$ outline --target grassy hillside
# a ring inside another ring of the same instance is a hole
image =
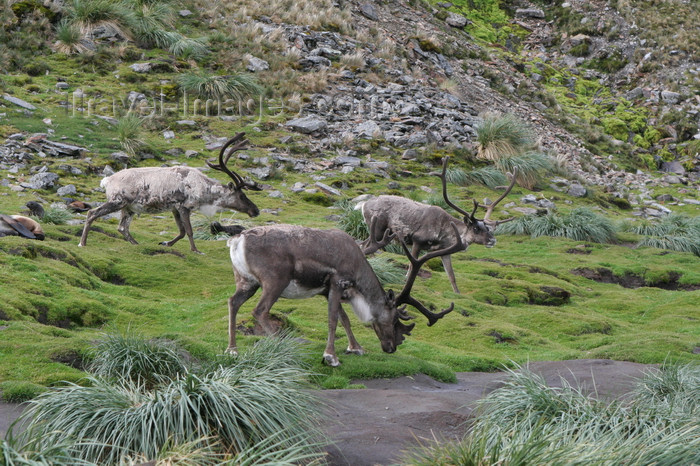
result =
[[[198,247],[205,255],[192,254],[185,240],[170,249],[157,244],[177,235],[171,213],[136,217],[130,231],[141,244],[134,246],[121,239],[115,219],[96,221],[85,248],[77,247],[84,215],[72,214],[69,223],[44,223],[47,238],[43,243],[15,237],[0,238],[0,389],[6,399],[26,399],[44,387],[82,379],[87,347],[100,333],[135,329],[148,336],[175,339],[194,355],[206,359],[221,353],[227,345],[227,299],[235,290],[226,243],[207,234],[210,221],[256,225],[290,223],[334,229],[343,211],[333,204],[364,194],[394,193],[438,203],[439,179],[429,176],[446,154],[452,156],[452,166],[465,172],[491,167],[470,148],[422,144],[414,160],[401,159],[404,149],[374,139],[350,138],[346,145],[319,148],[318,138],[291,132],[284,125],[314,93],[326,91],[328,83],[345,86],[341,73],[354,70],[370,83],[382,84],[387,75],[383,64],[357,68],[352,53],[333,58],[328,71],[303,70],[281,32],[264,35],[249,24],[233,2],[204,9],[168,2],[171,23],[153,22],[150,29],[139,29],[131,16],[110,18],[130,30],[128,43],[97,43],[94,51],[86,54],[57,18],[34,2],[7,1],[0,23],[7,44],[25,38],[50,37],[45,41],[26,41],[23,47],[0,46],[5,75],[0,80],[0,91],[38,107],[30,112],[6,102],[0,112],[0,137],[46,133],[50,139],[88,148],[81,158],[33,155],[17,168],[12,161],[0,166],[0,213],[19,213],[28,200],[65,204],[55,189],[18,188],[43,166],[60,175],[60,186],[73,184],[78,192],[71,197],[95,204],[105,200],[98,187],[105,168],[185,164],[198,167],[218,153],[205,145],[244,130],[252,145],[234,164],[242,172],[267,167],[266,190],[248,195],[263,211],[255,220],[228,211],[211,218],[195,214]],[[526,194],[553,201],[560,216],[583,206],[612,221],[618,232],[612,245],[545,236],[500,235],[495,249],[474,246],[452,258],[462,295],[454,294],[439,261],[431,261],[413,291],[420,300],[443,309],[454,301],[456,310],[431,328],[417,312],[415,331],[393,355],[382,353],[374,332],[351,317],[356,334],[368,355],[340,355],[342,367],[331,369],[320,364],[327,331],[325,299],[280,300],[272,312],[309,345],[308,357],[322,387],[345,387],[352,378],[393,376],[423,372],[442,380],[454,380],[454,371],[491,370],[528,360],[608,358],[648,363],[696,360],[700,341],[699,301],[700,269],[695,253],[635,246],[643,236],[623,231],[622,221],[636,225],[628,204],[594,186],[585,197],[574,197],[553,189],[550,178],[573,175],[565,167],[537,168],[532,190],[518,187],[500,204],[498,218],[514,215]],[[163,93],[166,107],[175,107],[194,77],[243,76],[243,111],[237,106],[223,118],[173,111],[143,108],[145,118],[128,122],[129,92],[145,94],[147,108]],[[340,27],[334,21],[348,21],[349,12],[330,6],[322,18],[301,12],[273,21],[289,21],[345,34],[376,55],[387,52],[348,25]],[[658,182],[643,190],[627,190],[624,200],[669,194],[677,199],[697,199],[696,187]],[[451,196],[463,206],[500,194],[482,184],[450,185]],[[251,75],[246,73],[246,52],[267,59],[271,69]],[[329,162],[349,150],[364,164],[348,172]],[[341,196],[289,189],[298,182],[311,189],[318,180],[341,191]],[[682,202],[673,205],[673,212],[691,218],[698,217],[698,204]],[[239,322],[244,330],[252,327],[253,297],[240,311]],[[270,1],[247,13],[259,19],[280,5]],[[132,65],[147,62],[154,64],[149,73],[134,72]],[[238,345],[250,347],[259,337],[241,334]],[[137,13],[155,2],[127,2]],[[398,254],[383,253],[400,265],[408,262]],[[313,170],[295,169],[295,160],[304,160]],[[175,12],[187,6],[197,13],[185,17]],[[266,102],[261,113],[256,106],[258,90]],[[124,150],[129,157],[116,161],[111,154]],[[379,172],[369,161],[388,163]],[[340,329],[337,349],[347,343]],[[72,101],[78,88],[86,97]],[[207,173],[225,183],[223,174]],[[161,34],[172,29],[178,37]]]
[[[418,298],[441,309],[455,301],[455,311],[430,328],[419,314],[415,331],[393,356],[382,353],[374,333],[352,317],[357,336],[370,354],[365,357],[341,356],[342,366],[332,370],[319,364],[326,334],[326,304],[322,298],[279,301],[272,312],[310,343],[309,355],[324,384],[343,385],[349,378],[387,376],[424,371],[444,380],[452,379],[451,371],[492,370],[514,361],[579,358],[608,358],[650,363],[671,359],[683,361],[692,359],[699,342],[697,290],[700,285],[700,273],[695,255],[648,248],[634,249],[620,245],[595,244],[545,237],[500,236],[498,245],[490,250],[476,245],[452,259],[463,295],[453,294],[438,261],[429,278],[419,279],[414,292]],[[6,390],[23,381],[48,386],[64,380],[78,381],[83,375],[78,367],[91,340],[102,331],[123,331],[129,327],[150,336],[175,339],[197,356],[210,357],[222,352],[227,343],[226,299],[234,292],[233,275],[224,241],[196,240],[204,255],[192,254],[184,241],[169,249],[156,243],[175,234],[174,221],[167,216],[143,216],[134,220],[132,231],[141,244],[133,247],[118,236],[115,220],[98,221],[86,248],[76,246],[81,226],[47,225],[47,241],[39,242],[13,237],[1,239],[3,324],[0,348],[0,377]],[[263,214],[252,223],[287,222],[334,228],[335,224],[325,218],[337,211],[296,199],[286,199],[278,215]],[[637,277],[647,285],[634,289],[581,277],[581,270],[608,271],[611,277]],[[242,308],[239,321],[244,327],[252,325],[250,313],[256,301],[254,297]],[[280,202],[260,195],[252,196],[263,207],[278,207]],[[247,347],[258,337],[240,336],[240,346]],[[341,331],[337,346],[342,349],[345,337]],[[406,260],[394,254],[395,261],[406,264]],[[655,287],[679,287],[672,290]]]

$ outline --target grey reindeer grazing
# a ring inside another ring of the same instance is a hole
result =
[[[259,208],[244,195],[243,189],[262,190],[256,183],[246,180],[228,168],[227,164],[232,154],[246,147],[247,142],[244,138],[244,133],[238,133],[223,146],[220,152],[218,164],[207,161],[209,167],[224,172],[232,178],[233,182],[223,185],[218,181],[204,175],[198,169],[189,167],[153,167],[124,169],[102,180],[101,186],[105,188],[107,202],[88,212],[79,245],[84,247],[91,224],[99,217],[121,209],[121,219],[118,230],[128,242],[138,244],[130,234],[129,227],[134,213],[158,213],[171,209],[180,232],[173,240],[160,243],[170,247],[187,234],[192,252],[200,252],[195,246],[190,219],[191,211],[198,209],[209,212],[224,208],[236,210],[247,214],[252,217],[259,215]]]
[[[321,294],[328,299],[328,337],[323,357],[325,362],[335,367],[340,364],[335,352],[335,333],[339,318],[350,341],[346,352],[360,354],[365,352],[352,333],[349,319],[341,304],[348,301],[359,319],[373,327],[384,352],[393,353],[416,324],[405,325],[400,321],[410,319],[402,304],[411,305],[423,313],[433,313],[409,294],[420,268],[430,258],[457,251],[463,247],[459,235],[450,247],[424,255],[419,261],[405,249],[411,263],[407,282],[399,295],[384,290],[366,258],[366,253],[386,245],[394,237],[386,231],[380,242],[370,242],[366,251],[362,250],[351,236],[339,230],[321,230],[291,225],[269,225],[248,229],[228,240],[236,284],[236,292],[228,299],[229,319],[229,344],[227,352],[236,354],[236,316],[240,307],[262,287],[262,295],[252,314],[267,335],[276,331],[269,317],[269,310],[279,298],[302,299]],[[436,319],[453,309],[452,305],[448,310],[443,311]]]
[[[480,204],[474,199],[474,210],[470,213],[458,207],[448,198],[447,191],[446,171],[449,158],[445,156],[441,173],[430,173],[441,178],[443,197],[448,205],[464,216],[462,221],[454,217],[443,209],[437,206],[428,205],[398,196],[382,195],[358,204],[355,208],[361,210],[367,226],[375,225],[370,231],[369,241],[374,241],[373,235],[380,239],[388,229],[412,246],[412,254],[417,257],[420,251],[429,251],[443,248],[455,242],[455,231],[457,231],[463,245],[462,251],[473,243],[493,247],[496,243],[494,232],[496,226],[513,219],[497,221],[489,220],[494,208],[512,189],[516,180],[517,170],[511,175],[512,181],[503,194],[495,201],[487,207],[483,220],[479,220],[474,216]],[[459,293],[451,261],[451,255],[447,254],[440,256],[454,292]]]

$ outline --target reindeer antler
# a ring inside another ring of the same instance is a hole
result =
[[[445,309],[438,313],[434,313],[416,299],[410,296],[410,292],[417,276],[421,266],[429,260],[433,258],[454,253],[464,249],[464,244],[455,223],[451,223],[455,236],[457,240],[452,246],[426,254],[419,259],[413,256],[406,245],[404,241],[400,239],[403,248],[411,264],[406,283],[400,294],[396,297],[395,302],[397,306],[404,304],[411,305],[428,318],[428,326],[432,326],[436,322],[454,309],[454,303],[451,304],[449,308]],[[405,309],[401,309],[398,314],[402,319],[406,319],[406,315]]]
[[[449,156],[447,156],[442,159],[443,163],[442,170],[441,172],[431,172],[430,175],[434,175],[440,178],[442,182],[442,189],[443,197],[446,203],[452,208],[464,216],[466,220],[474,221],[474,215],[478,207],[478,204],[476,200],[474,200],[474,210],[470,213],[462,209],[455,204],[448,198],[447,191],[447,185],[446,172],[449,159]]]
[[[497,199],[486,208],[486,213],[484,217],[483,221],[494,227],[500,224],[508,222],[514,219],[515,217],[510,218],[505,220],[495,221],[489,219],[496,205],[500,202],[509,194],[516,182],[518,168],[514,167],[512,175],[511,173],[506,174],[511,178],[511,181],[505,192]]]
[[[436,172],[432,172],[429,174],[437,176],[442,180],[442,186],[443,196],[447,204],[452,208],[463,215],[464,215],[466,221],[474,222],[477,221],[475,214],[480,204],[475,200],[473,200],[474,208],[471,214],[460,208],[450,201],[447,195],[447,188],[446,171],[449,159],[449,155],[443,158],[443,165],[441,173]],[[506,174],[512,179],[506,190],[497,200],[486,207],[486,212],[483,221],[494,227],[500,224],[513,220],[515,216],[505,220],[495,221],[490,220],[490,217],[496,205],[504,199],[511,191],[516,181],[517,175],[517,167],[515,167],[512,174],[510,173]]]
[[[377,221],[376,217],[372,219],[369,229],[369,236],[360,246],[363,252],[366,256],[371,254],[384,247],[394,239],[396,235],[391,230],[387,228],[384,232],[382,239],[378,242],[376,239]]]
[[[226,142],[220,151],[218,159],[219,164],[215,164],[209,160],[205,162],[211,168],[225,173],[231,177],[235,184],[235,189],[242,189],[244,188],[258,191],[262,189],[255,182],[245,179],[227,167],[227,164],[233,153],[245,149],[248,143],[244,132],[240,132]],[[231,146],[228,154],[224,159],[224,155],[229,147]]]

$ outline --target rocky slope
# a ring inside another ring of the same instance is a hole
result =
[[[312,136],[302,142],[324,163],[312,158],[296,158],[284,152],[270,152],[275,162],[291,164],[299,170],[311,171],[331,165],[345,171],[360,163],[355,142],[369,141],[389,155],[398,148],[404,159],[413,159],[428,148],[475,149],[475,129],[485,112],[511,113],[528,122],[537,134],[540,148],[554,157],[568,178],[599,186],[613,196],[630,198],[633,203],[652,203],[649,190],[655,186],[690,185],[684,192],[697,191],[699,147],[688,142],[700,138],[699,57],[691,50],[667,50],[669,58],[659,67],[649,67],[649,62],[660,62],[656,41],[641,37],[632,6],[618,10],[612,3],[575,1],[537,5],[524,2],[506,4],[513,18],[510,25],[522,33],[509,36],[504,45],[478,43],[469,33],[471,21],[454,11],[452,3],[382,2],[355,0],[333,6],[346,14],[353,28],[338,32],[287,23],[274,16],[258,14],[236,18],[232,27],[252,29],[258,40],[281,41],[282,54],[292,58],[293,66],[311,76],[316,74],[327,79],[321,89],[297,100],[298,115],[286,122],[286,129]],[[0,152],[2,168],[18,174],[27,166],[36,179],[17,189],[45,189],[57,181],[45,173],[46,166],[34,163],[48,152],[36,138],[18,135],[9,138]],[[615,113],[623,101],[638,109],[645,109],[643,126],[663,131],[646,148],[635,144],[637,134],[622,132],[625,142],[600,132],[607,120],[620,122]],[[609,116],[576,114],[561,99],[577,99],[580,84],[601,86],[589,101],[591,107],[608,109]],[[280,50],[272,50],[258,56],[247,55],[247,70],[260,75],[270,72],[269,59]],[[624,169],[619,156],[656,160],[665,174],[650,170]],[[147,75],[158,68],[143,62],[131,66],[135,73]],[[12,109],[29,103],[7,95],[4,104]],[[202,18],[214,28],[221,17],[202,11]],[[64,162],[59,168],[75,175],[76,167]],[[588,140],[581,127],[589,127],[597,133]],[[369,167],[386,176],[384,163]],[[146,95],[136,93],[128,99],[149,101]],[[253,174],[264,179],[269,170],[263,167]],[[54,144],[47,154],[64,157]],[[124,153],[112,155],[117,166],[123,161]],[[663,119],[670,114],[677,115],[676,125]],[[212,139],[205,149],[215,149],[220,142]],[[82,153],[79,147],[69,157],[80,158]],[[592,65],[606,63],[608,72]],[[94,40],[115,40],[108,35]],[[664,150],[665,160],[657,159]]]

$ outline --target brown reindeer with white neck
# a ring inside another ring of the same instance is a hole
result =
[[[433,315],[435,320],[450,311],[453,306],[438,315],[433,313],[411,296],[410,292],[420,267],[431,258],[461,250],[463,246],[455,228],[455,242],[446,248],[424,255],[419,261],[404,247],[411,264],[407,281],[403,290],[396,296],[392,290],[385,291],[365,256],[385,245],[394,237],[386,230],[380,241],[371,241],[363,251],[351,236],[339,230],[323,230],[291,225],[269,225],[248,229],[228,240],[236,284],[236,293],[228,299],[229,319],[229,344],[227,352],[236,354],[236,316],[240,307],[262,287],[262,295],[252,314],[267,335],[277,331],[269,316],[270,309],[279,298],[302,299],[321,294],[328,299],[328,340],[323,356],[325,362],[333,366],[339,365],[334,343],[338,319],[344,328],[349,342],[346,353],[363,354],[363,349],[353,335],[348,317],[341,303],[350,303],[356,316],[363,322],[371,325],[380,341],[383,352],[393,353],[416,324],[404,325],[401,320],[410,319],[403,304],[411,305],[426,315]]]
[[[374,233],[370,232],[370,238],[366,241],[374,241],[373,235],[382,236],[386,230],[390,230],[399,238],[412,245],[412,253],[416,258],[420,251],[430,251],[443,248],[455,242],[455,236],[459,237],[463,246],[460,250],[466,250],[469,245],[473,243],[484,245],[489,248],[496,244],[494,233],[496,226],[512,219],[497,221],[489,219],[495,207],[512,189],[516,181],[517,168],[511,176],[511,183],[499,198],[488,206],[483,220],[476,219],[475,214],[479,206],[478,202],[474,200],[474,210],[470,213],[458,207],[448,198],[446,174],[449,157],[444,157],[441,173],[431,172],[442,180],[442,192],[446,203],[463,216],[463,221],[457,219],[440,207],[421,203],[400,196],[382,195],[359,204],[355,208],[361,210],[367,225],[376,224]],[[451,254],[441,255],[444,268],[448,276],[454,292],[459,293],[451,261]]]
[[[238,133],[223,146],[220,152],[218,165],[207,161],[209,167],[227,174],[233,181],[226,185],[206,176],[196,168],[180,166],[174,167],[149,167],[124,169],[102,180],[101,186],[105,188],[107,202],[88,212],[79,246],[85,246],[90,226],[99,217],[121,209],[121,218],[118,229],[125,239],[133,244],[138,242],[130,235],[129,228],[134,213],[158,213],[171,209],[180,233],[173,239],[160,244],[167,246],[172,246],[187,234],[192,252],[200,252],[195,246],[190,219],[191,212],[196,209],[214,213],[217,209],[227,208],[246,213],[252,217],[259,215],[259,208],[244,195],[243,189],[262,190],[256,183],[246,180],[228,168],[227,163],[234,152],[244,149],[247,143],[243,133]],[[229,153],[225,156],[226,150],[230,148]]]

